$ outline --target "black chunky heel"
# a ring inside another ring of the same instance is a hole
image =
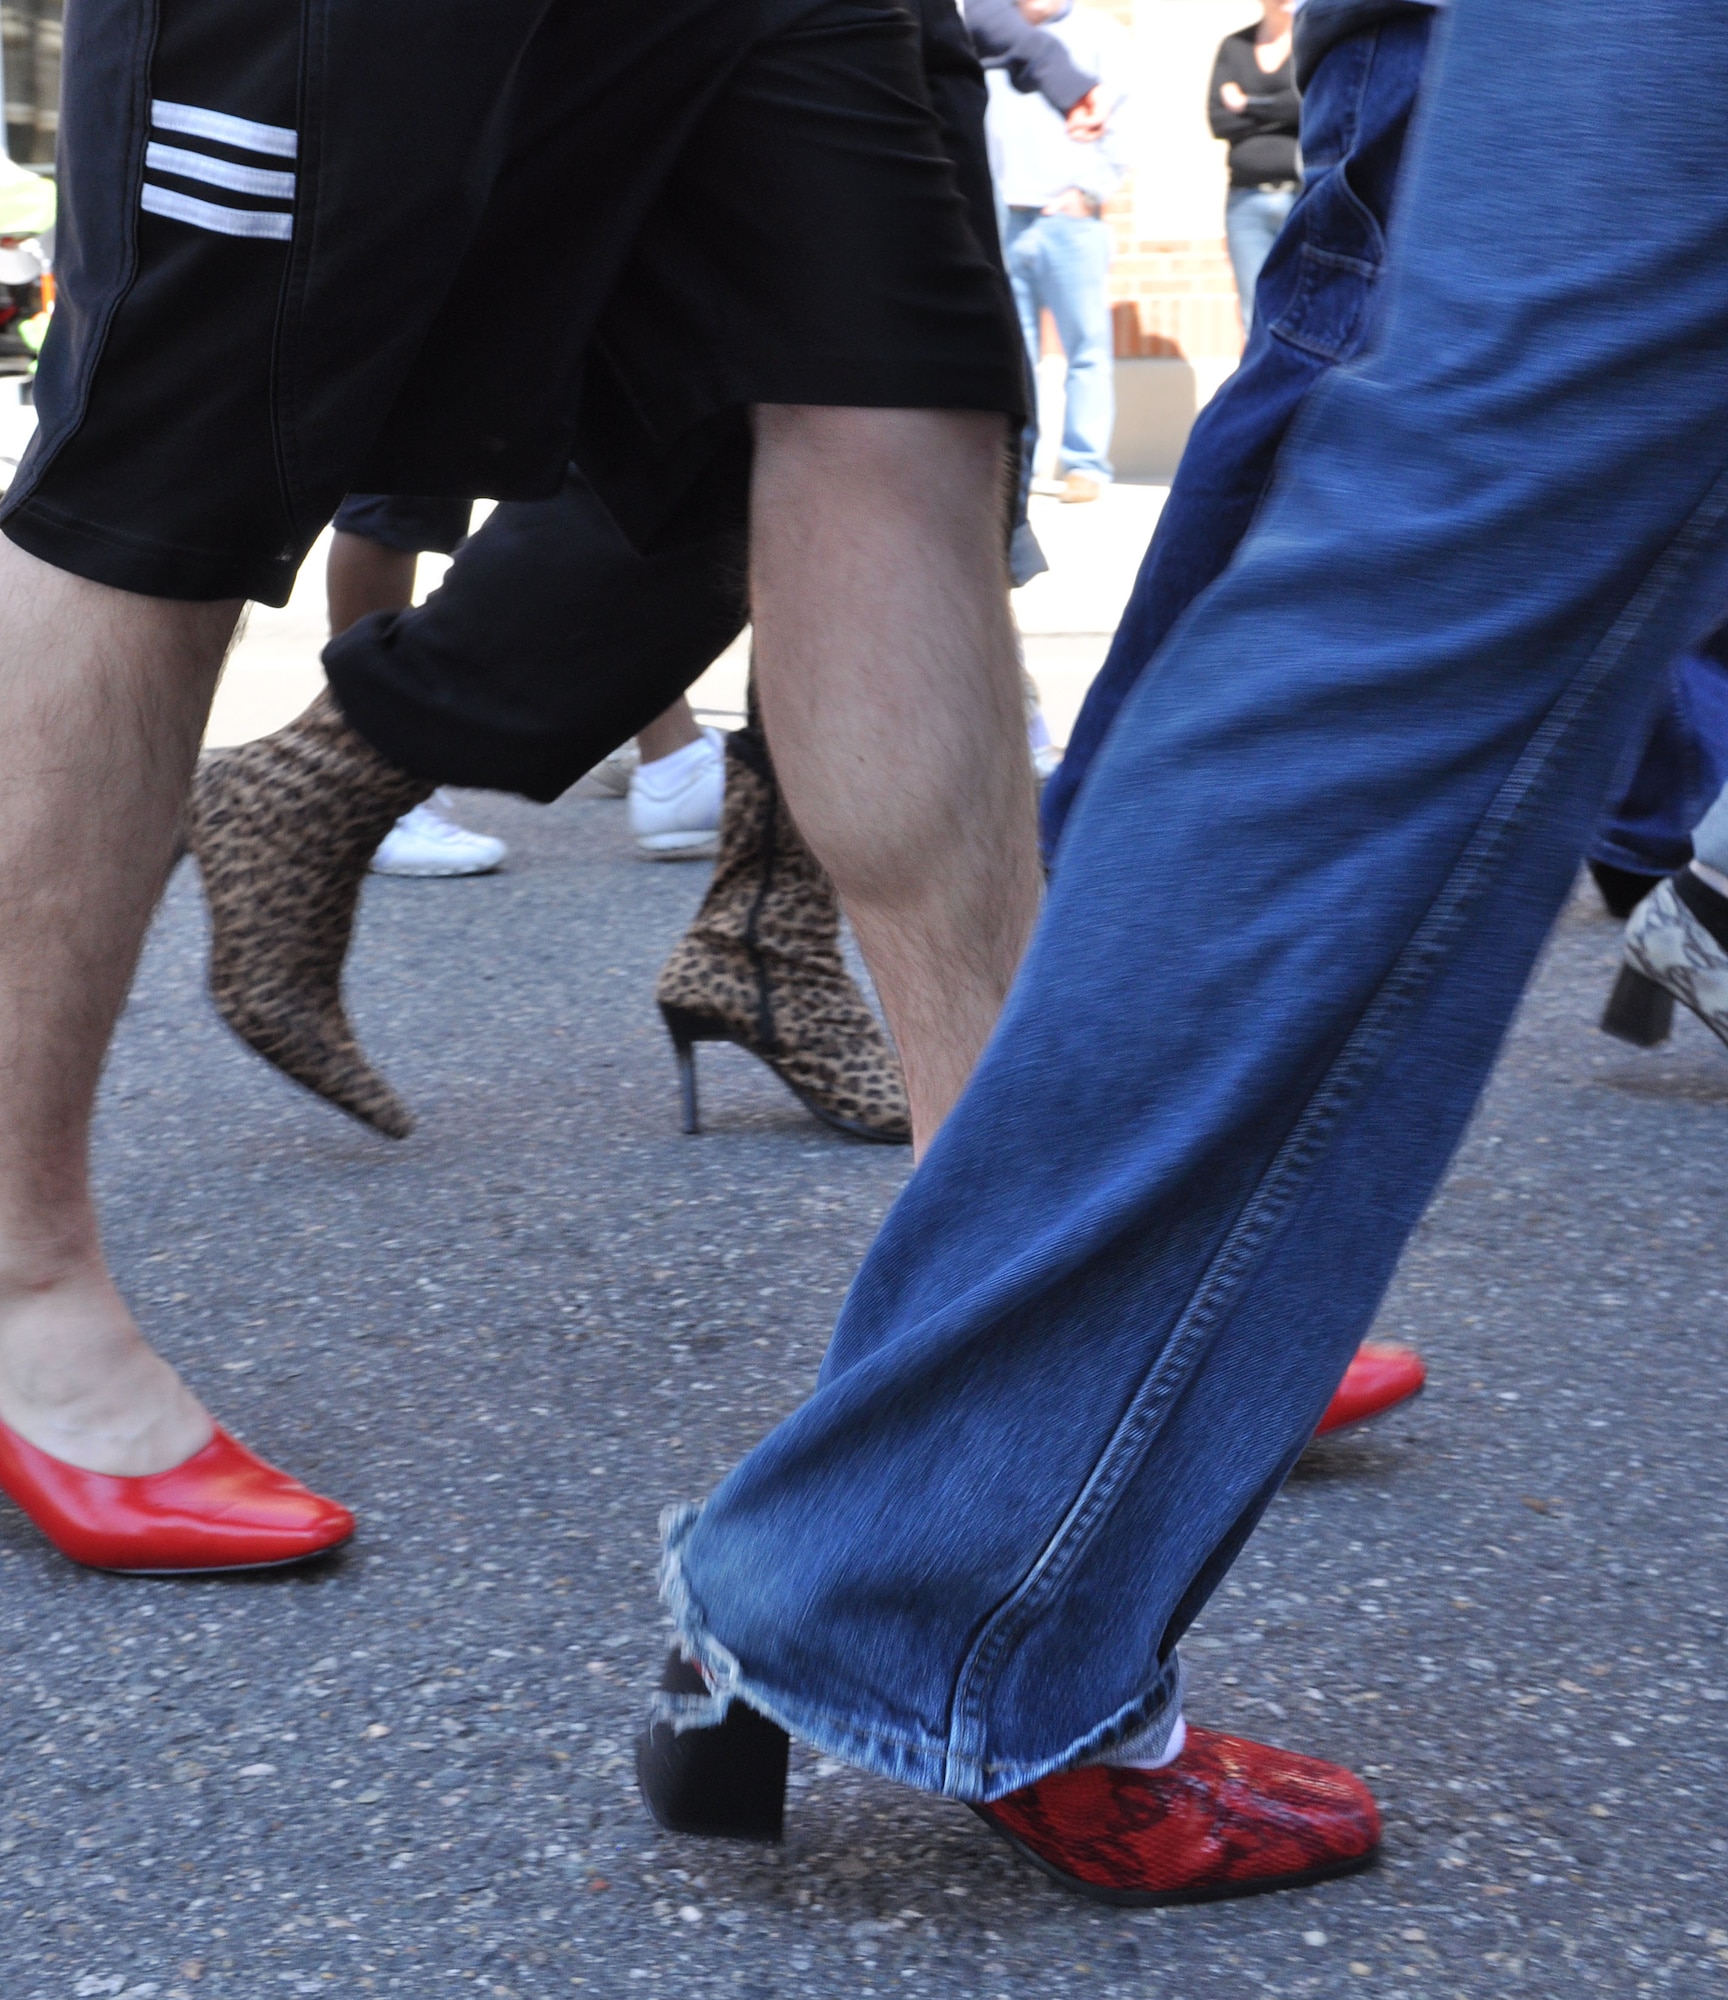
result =
[[[1630,964],[1623,964],[1599,1024],[1603,1031],[1636,1047],[1653,1048],[1668,1038],[1672,1027],[1674,997],[1663,987]]]
[[[656,1722],[637,1739],[636,1774],[643,1800],[657,1823],[671,1832],[774,1843],[782,1839],[789,1742],[786,1732],[739,1701],[732,1702],[721,1724],[676,1731],[670,1722]],[[698,1669],[674,1650],[661,1680],[663,1692],[700,1696],[708,1691]]]

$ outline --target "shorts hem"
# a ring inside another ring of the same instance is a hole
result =
[[[277,609],[287,604],[300,563],[299,557],[261,563],[225,554],[169,548],[132,538],[120,538],[86,523],[62,516],[38,498],[28,498],[0,517],[0,532],[29,554],[59,570],[114,589],[146,597],[182,601],[252,600]]]

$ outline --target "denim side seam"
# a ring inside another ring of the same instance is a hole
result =
[[[1375,1067],[1389,1054],[1398,1025],[1415,1007],[1457,943],[1557,754],[1644,625],[1687,576],[1693,559],[1728,519],[1728,475],[1724,475],[1679,530],[1630,603],[1554,705],[1507,775],[1427,915],[1405,947],[1237,1220],[1072,1507],[1017,1589],[985,1625],[957,1680],[949,1761],[960,1768],[983,1769],[984,1708],[989,1682],[1028,1623],[1047,1608],[1157,1437],[1177,1393],[1190,1379],[1231,1303],[1302,1194],[1335,1129]]]

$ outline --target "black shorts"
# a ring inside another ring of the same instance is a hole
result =
[[[632,515],[633,490],[666,503],[702,477],[706,445],[755,402],[1022,411],[1023,379],[1012,312],[940,145],[909,14],[890,0],[203,0],[83,0],[67,12],[57,310],[38,380],[39,434],[0,511],[11,539],[52,564],[116,587],[169,598],[285,600],[304,552],[347,491],[532,498],[555,491],[572,458],[640,540],[656,525]]]
[[[468,537],[473,505],[469,499],[416,495],[353,494],[344,499],[332,523],[338,532],[365,538],[397,552],[418,554],[430,552],[452,556]]]

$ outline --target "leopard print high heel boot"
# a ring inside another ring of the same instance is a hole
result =
[[[760,730],[753,724],[728,736],[725,797],[714,878],[695,920],[661,971],[655,995],[674,1045],[682,1090],[683,1130],[700,1130],[694,1047],[699,1041],[730,1040],[763,1060],[818,1119],[853,1136],[882,1143],[910,1144],[911,1124],[903,1076],[894,1050],[843,961],[839,946],[839,902],[832,884],[795,827],[782,799]]]
[[[211,921],[210,990],[220,1016],[241,1039],[284,1074],[387,1137],[404,1138],[413,1129],[414,1118],[359,1048],[342,1001],[342,976],[359,896],[372,854],[395,821],[435,789],[391,765],[350,728],[327,690],[299,718],[269,737],[202,757],[194,777],[187,821],[188,841],[202,873]]]

